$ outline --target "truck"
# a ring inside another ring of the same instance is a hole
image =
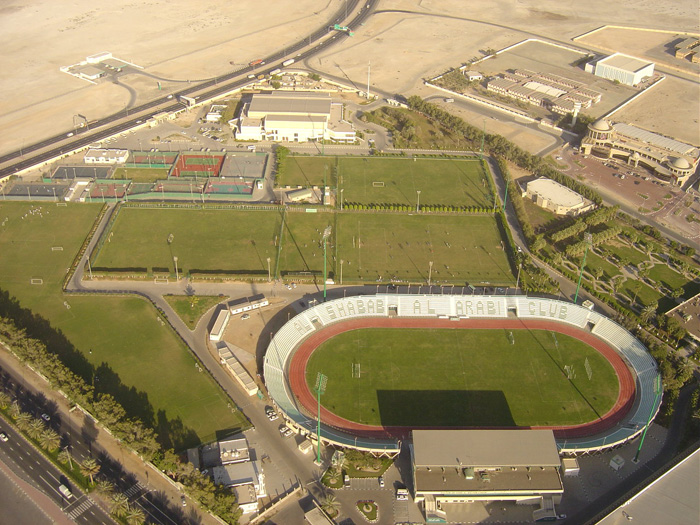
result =
[[[258,60],[251,61],[249,64],[249,66],[253,67],[259,65],[263,64],[263,63],[262,59],[256,59]]]
[[[296,60],[292,58],[292,59],[285,60],[281,65],[285,67],[288,66],[294,63],[295,61]]]
[[[270,74],[271,76],[278,75],[280,72],[281,74],[281,69],[278,68],[271,71],[270,70]]]
[[[66,485],[62,484],[59,486],[59,490],[63,496],[67,499],[69,499],[73,497],[73,495],[71,491]]]

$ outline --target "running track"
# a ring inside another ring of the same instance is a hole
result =
[[[572,336],[588,344],[602,354],[613,365],[620,387],[617,400],[609,412],[597,420],[575,426],[521,427],[516,428],[552,428],[556,438],[575,438],[596,435],[613,427],[623,419],[634,403],[635,387],[635,379],[626,364],[614,349],[590,333],[572,326],[552,321],[512,319],[463,319],[456,321],[441,319],[417,318],[393,318],[378,317],[348,320],[333,324],[314,333],[300,344],[291,359],[288,373],[291,390],[308,414],[316,414],[317,402],[306,381],[306,366],[311,355],[320,344],[341,333],[352,330],[366,328],[485,329],[519,329],[546,330]],[[321,406],[321,419],[324,424],[361,436],[406,438],[413,427],[389,427],[360,424],[340,417]]]

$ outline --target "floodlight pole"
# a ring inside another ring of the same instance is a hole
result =
[[[343,268],[344,260],[342,259],[340,259],[340,283],[342,286],[343,282]]]
[[[517,292],[519,284],[520,275],[522,267],[522,262],[520,262],[516,281],[515,294],[516,296],[517,294]]]
[[[655,387],[655,397],[654,402],[650,410],[649,416],[643,433],[641,438],[640,443],[634,458],[632,459],[633,463],[637,463],[639,455],[641,451],[645,438],[648,429],[652,419],[654,412],[654,408],[657,406],[658,400],[662,392],[660,376],[658,374]]]
[[[316,387],[315,390],[317,394],[317,408],[318,412],[317,425],[317,457],[316,464],[319,465],[321,464],[320,452],[321,448],[321,408],[320,401],[321,395],[325,392],[325,388],[327,383],[327,376],[319,372],[317,375]]]
[[[585,241],[586,245],[585,249],[579,277],[575,295],[574,302],[577,305],[577,300],[582,279],[583,273],[585,267],[587,252],[592,242],[592,235],[589,233],[585,233]]]
[[[344,188],[341,188],[340,193],[340,209],[342,212],[343,208],[343,194]]]
[[[431,286],[431,275],[432,273],[433,261],[429,261],[429,272],[428,281],[428,285]]]
[[[420,196],[421,190],[416,190],[417,195],[417,199],[416,212],[419,212],[420,206]]]
[[[271,282],[271,272],[270,261],[271,261],[270,257],[267,257],[268,275],[268,282]]]
[[[176,282],[180,281],[179,280],[178,265],[177,266],[178,261],[178,257],[176,256],[173,257],[175,267],[176,277]]]
[[[483,155],[485,139],[485,120],[483,120],[483,128],[481,145],[479,157],[480,160],[483,160]]]
[[[326,227],[323,233],[323,239],[324,257],[324,280],[323,299],[325,303],[327,296],[327,284],[326,286],[327,278],[327,239],[331,233],[331,227],[330,225]]]

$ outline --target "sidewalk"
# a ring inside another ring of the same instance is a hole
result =
[[[158,492],[168,499],[168,504],[174,508],[181,508],[181,497],[183,493],[176,487],[174,483],[157,470],[153,465],[147,464],[136,455],[123,447],[115,438],[98,426],[98,431],[92,447],[95,456],[102,451],[108,455],[115,461],[121,464],[124,470],[132,474],[150,491]],[[0,348],[0,365],[17,378],[22,378],[23,387],[28,390],[42,393],[50,402],[54,402],[59,413],[62,421],[71,421],[81,427],[85,424],[85,416],[81,411],[75,410],[70,414],[68,401],[57,392],[50,388],[48,384],[40,377],[22,364],[12,355],[3,348]],[[195,508],[195,503],[188,499],[186,514],[193,522],[204,525],[221,525],[222,522],[208,513],[202,512]],[[101,506],[105,507],[100,498],[94,497],[96,501],[100,500]]]

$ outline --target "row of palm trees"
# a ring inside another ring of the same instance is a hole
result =
[[[82,474],[90,480],[90,485],[109,500],[111,513],[116,517],[122,519],[129,525],[142,525],[145,520],[144,512],[140,508],[131,506],[125,494],[115,492],[114,484],[107,480],[100,480],[95,484],[95,477],[100,471],[100,466],[94,458],[89,457],[80,462],[76,461]],[[59,449],[61,439],[59,434],[54,430],[46,425],[43,420],[21,410],[19,405],[16,401],[12,402],[10,396],[4,392],[0,392],[0,409],[4,410],[9,407],[11,416],[15,421],[17,428],[37,443],[48,452],[52,453]],[[68,448],[62,448],[57,455],[58,461],[68,466],[72,472],[74,468],[74,459]]]

